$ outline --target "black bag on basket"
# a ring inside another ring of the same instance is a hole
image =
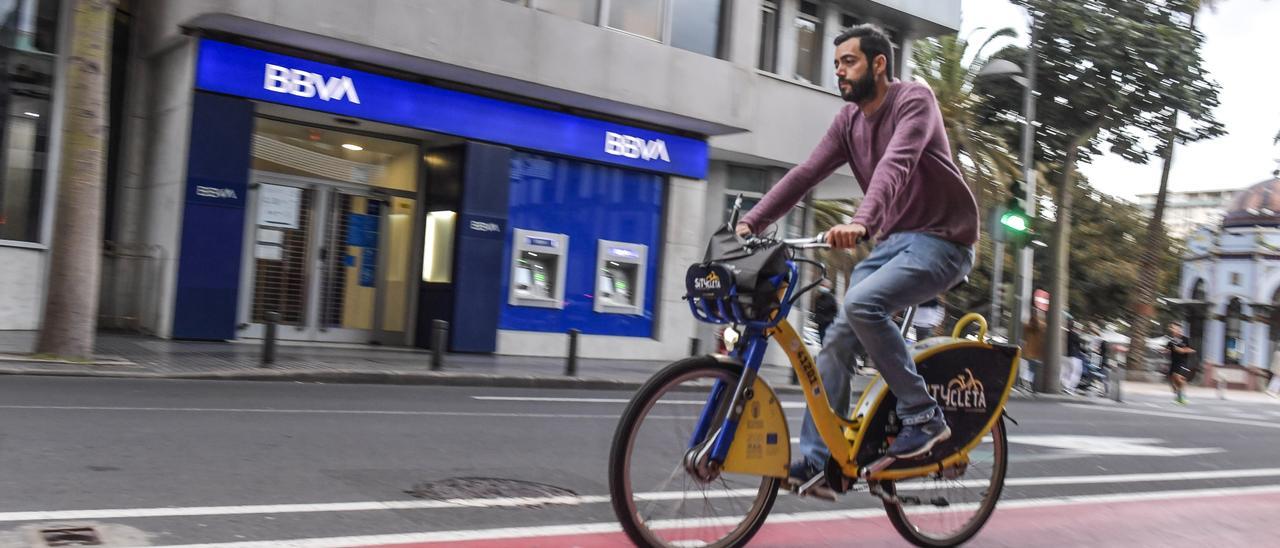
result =
[[[771,279],[787,275],[787,248],[779,242],[769,246],[748,248],[730,226],[723,226],[711,236],[701,267],[720,265],[731,271],[738,296],[737,300],[749,320],[764,320],[779,306],[777,287]]]

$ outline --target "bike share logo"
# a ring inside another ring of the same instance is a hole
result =
[[[308,98],[317,96],[324,101],[344,99],[355,104],[361,103],[353,81],[350,77],[326,77],[320,74],[265,63],[264,90]]]
[[[722,288],[719,276],[715,272],[711,272],[703,277],[695,278],[694,283],[695,290],[718,290]]]
[[[605,146],[604,150],[607,154],[634,159],[652,160],[657,159],[670,163],[670,159],[665,142],[660,139],[648,140],[638,137],[611,132],[605,132]]]
[[[929,392],[939,404],[947,408],[956,409],[987,410],[988,406],[983,385],[972,373],[967,367],[963,372],[959,374],[945,385],[929,384]]]

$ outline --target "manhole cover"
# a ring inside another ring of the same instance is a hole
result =
[[[47,546],[51,547],[74,546],[95,546],[103,544],[96,531],[89,527],[67,527],[65,528],[52,528],[39,530],[40,536]]]
[[[420,483],[406,493],[417,498],[435,500],[508,498],[523,498],[534,499],[524,503],[513,504],[522,507],[539,507],[554,503],[539,499],[553,497],[575,497],[576,493],[567,489],[540,483],[520,480],[496,478],[462,477]],[[553,502],[557,504],[573,504],[570,502]]]

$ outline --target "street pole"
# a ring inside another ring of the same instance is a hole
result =
[[[995,333],[999,328],[1000,322],[1002,314],[1001,309],[1001,285],[1003,282],[1005,243],[999,240],[995,240],[993,248],[993,263],[991,309],[989,321],[990,332]]]
[[[1028,25],[1031,35],[1024,71],[1026,81],[1024,87],[1024,123],[1021,154],[1023,167],[1023,175],[1027,196],[1025,202],[1028,219],[1037,219],[1037,205],[1036,176],[1034,165],[1035,118],[1036,114],[1035,101],[1036,61],[1034,21],[1029,18]],[[1017,263],[1014,274],[1013,315],[1010,340],[1020,344],[1022,340],[1022,328],[1031,314],[1034,246],[1029,243],[1017,251]]]

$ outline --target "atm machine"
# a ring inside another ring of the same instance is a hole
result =
[[[514,229],[513,237],[509,301],[509,305],[562,309],[564,305],[564,285],[568,246],[568,235],[519,229]]]
[[[598,240],[598,248],[596,270],[596,289],[593,310],[598,313],[633,315],[642,315],[644,311],[645,281],[645,274],[647,270],[647,245],[605,240]]]

